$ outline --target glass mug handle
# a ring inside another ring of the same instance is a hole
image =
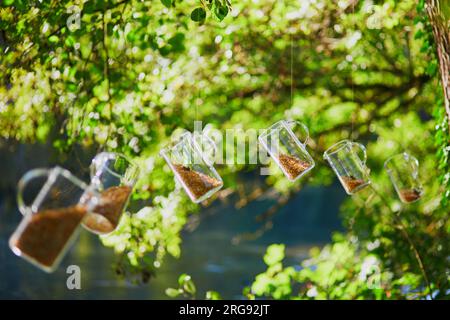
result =
[[[111,159],[111,154],[107,152],[103,152],[96,155],[90,165],[90,171],[91,183],[96,187],[98,187],[101,183],[98,174],[99,169],[101,169],[107,161]]]
[[[353,148],[358,149],[362,152],[363,158],[362,160],[360,156],[360,160],[361,159],[363,164],[365,165],[367,160],[367,152],[365,146],[359,143],[355,142],[350,142]]]
[[[29,171],[24,175],[22,177],[18,182],[17,201],[19,209],[20,212],[24,215],[28,214],[28,213],[32,212],[32,208],[30,206],[26,205],[23,196],[24,191],[28,183],[32,180],[36,178],[43,177],[48,177],[51,171],[50,169],[34,169],[30,171]]]
[[[418,176],[419,172],[419,163],[418,159],[413,156],[409,155],[408,154],[409,160],[409,161],[413,170],[412,174],[415,180]]]
[[[292,129],[294,125],[299,125],[305,132],[306,137],[304,141],[302,142],[305,146],[306,145],[309,139],[309,130],[307,126],[301,122],[294,120],[286,120],[286,122],[289,128],[293,131]]]

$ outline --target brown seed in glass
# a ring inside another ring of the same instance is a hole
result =
[[[403,189],[399,191],[399,194],[402,201],[406,203],[413,202],[417,200],[421,197],[421,193],[419,190],[415,189]]]
[[[283,154],[279,154],[278,158],[281,165],[283,167],[287,174],[290,179],[294,179],[297,177],[311,166],[311,164],[296,157],[285,154],[281,153]]]
[[[99,233],[109,233],[115,230],[120,221],[120,216],[121,218],[124,209],[132,190],[131,186],[115,186],[102,191],[100,197],[100,201],[91,212],[87,214],[83,222],[83,225],[92,231]]]
[[[174,165],[174,167],[181,180],[182,180],[192,194],[195,200],[201,197],[209,191],[218,187],[222,185],[221,181],[217,179],[191,169],[182,165]]]
[[[365,181],[364,180],[355,178],[351,176],[343,176],[341,178],[347,191],[351,193],[352,192],[357,188],[365,183]]]
[[[86,208],[80,204],[75,206],[66,208],[42,210],[32,214],[26,226],[23,231],[13,244],[17,248],[25,255],[35,260],[44,266],[51,267],[79,225],[86,213]]]

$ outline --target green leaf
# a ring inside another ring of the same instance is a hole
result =
[[[78,88],[78,86],[74,83],[67,83],[66,86],[68,91],[71,92],[76,92]]]
[[[68,36],[65,41],[65,45],[69,47],[73,47],[76,42],[74,37],[70,36]]]
[[[214,12],[217,18],[221,21],[226,17],[229,11],[228,7],[223,5],[218,5],[220,6],[216,6]]]
[[[174,298],[178,297],[181,293],[179,289],[169,288],[168,287],[165,291],[166,295],[172,298]]]
[[[191,279],[190,275],[184,273],[180,275],[178,279],[178,282],[180,286],[184,285],[185,282],[190,280]]]
[[[431,76],[434,76],[436,73],[438,69],[437,63],[433,62],[429,64],[428,65],[426,68],[426,73]]]
[[[130,42],[134,42],[136,39],[136,32],[133,30],[132,30],[126,35],[126,39]]]
[[[196,293],[196,289],[195,285],[192,280],[190,275],[185,274],[181,274],[178,280],[178,281],[183,290],[188,293],[193,295]]]
[[[215,291],[207,291],[206,294],[206,299],[209,300],[220,300],[222,299],[219,293]]]
[[[194,9],[191,14],[191,19],[196,22],[203,22],[206,18],[206,12],[203,7],[199,7],[195,9]]]
[[[11,6],[14,2],[14,0],[4,0],[3,3],[4,6]]]
[[[172,5],[172,0],[161,0],[161,3],[168,8],[170,8]]]
[[[47,124],[43,124],[45,125],[42,125],[37,128],[36,135],[38,139],[38,140],[43,142],[45,141],[47,137],[49,132],[50,132],[50,126]]]
[[[49,37],[48,40],[50,43],[55,43],[59,41],[59,40],[58,36],[54,35],[53,35]]]
[[[171,51],[171,47],[169,46],[164,46],[160,48],[159,47],[159,51],[162,56],[167,56]]]
[[[269,266],[271,266],[283,260],[285,255],[284,253],[285,249],[285,245],[283,244],[274,244],[270,246],[269,246],[264,257],[264,262]]]
[[[182,33],[178,33],[168,40],[168,43],[171,45],[173,53],[174,52],[180,52],[184,51],[185,47],[184,45],[185,35]]]
[[[257,275],[251,287],[251,292],[255,294],[260,296],[262,295],[268,290],[271,283],[271,279],[264,273]]]
[[[417,6],[416,10],[420,12],[422,12],[424,10],[425,6],[425,0],[419,0]]]
[[[196,288],[194,283],[192,282],[194,281],[188,281],[187,283],[186,281],[184,288],[185,292],[189,293],[193,295],[196,293]]]
[[[98,85],[93,88],[93,90],[94,96],[95,96],[101,101],[107,101],[109,96],[108,91],[108,80],[105,79]]]

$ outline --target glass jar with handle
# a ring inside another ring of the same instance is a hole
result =
[[[324,159],[328,161],[344,188],[347,194],[351,195],[363,189],[371,183],[369,176],[369,170],[366,166],[367,155],[365,147],[359,143],[347,140],[343,140],[336,143],[329,148],[324,153]]]
[[[87,212],[98,203],[98,195],[83,182],[66,170],[58,166],[50,169],[35,169],[28,172],[19,180],[17,199],[19,209],[24,216],[21,222],[9,240],[10,247],[15,254],[27,260],[47,272],[51,272],[55,270],[61,261],[64,255],[76,237],[80,225]],[[37,195],[32,195],[32,200],[30,205],[25,204],[25,198],[30,198],[30,190],[34,189],[27,187],[40,180]]]
[[[211,159],[201,151],[205,146],[215,149],[216,147],[212,139],[203,134],[196,135],[186,131],[175,144],[161,150],[160,155],[164,158],[174,174],[176,178],[181,184],[193,202],[198,203],[205,200],[222,188],[223,184],[223,180],[217,172],[214,167]],[[202,141],[201,145],[199,140]]]
[[[419,200],[423,194],[423,189],[418,177],[419,171],[419,163],[417,159],[409,154],[406,152],[392,156],[385,161],[384,166],[397,193],[400,199],[404,203],[411,203]]]
[[[294,181],[298,179],[311,170],[316,164],[306,149],[306,145],[309,135],[308,128],[302,122],[287,120],[282,120],[277,122],[263,132],[259,137],[259,142],[264,148],[289,180]],[[300,141],[293,131],[294,126],[298,125],[300,127],[304,130],[306,137],[304,141]]]
[[[102,152],[95,156],[91,164],[91,187],[100,194],[99,202],[86,216],[83,221],[83,227],[89,231],[98,234],[108,234],[116,229],[128,202],[139,173],[139,169],[135,163],[122,154],[111,152]]]

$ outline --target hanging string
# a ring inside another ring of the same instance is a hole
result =
[[[293,105],[293,92],[294,88],[293,79],[293,33],[290,33],[290,106],[292,109]]]
[[[193,132],[195,131],[196,127],[196,122],[199,121],[198,112],[198,106],[200,102],[201,98],[201,89],[200,89],[195,93],[194,102],[195,106],[194,115],[194,128]]]
[[[290,35],[290,50],[291,48],[290,57],[290,102],[291,108],[293,105],[293,36],[291,32]]]
[[[200,97],[199,99],[200,94],[198,90],[197,95],[195,101],[195,115],[194,122],[198,120],[198,105],[199,101]]]
[[[354,95],[353,70],[353,55],[351,55],[350,77],[351,91],[351,99],[352,103],[355,103],[354,99]],[[356,116],[357,108],[356,109],[352,111],[351,120],[351,127],[350,140],[353,141],[354,133],[354,125]],[[352,10],[352,20],[354,21],[356,20],[354,19],[355,11],[355,2],[351,2]],[[356,30],[356,26],[357,28],[356,22],[354,22],[354,26]]]

